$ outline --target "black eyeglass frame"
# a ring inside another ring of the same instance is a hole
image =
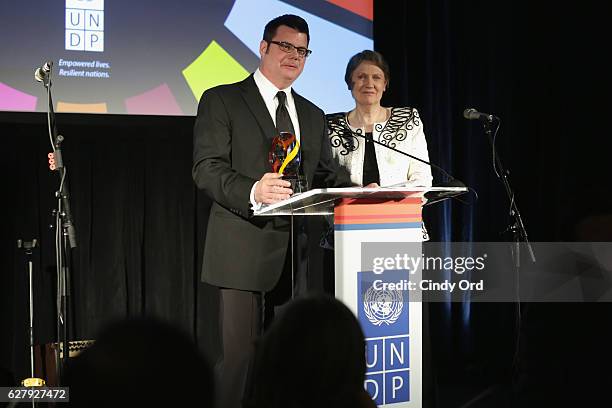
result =
[[[287,53],[291,53],[295,49],[298,55],[299,56],[303,58],[306,58],[312,54],[312,50],[302,47],[297,47],[294,45],[288,42],[282,41],[276,41],[272,40],[268,43],[278,45],[281,50]]]

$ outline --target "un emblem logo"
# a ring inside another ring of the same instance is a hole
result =
[[[403,307],[403,297],[401,291],[379,290],[374,289],[374,286],[370,286],[364,296],[363,307],[365,315],[372,324],[376,326],[380,326],[384,324],[391,325],[396,322],[402,311]]]

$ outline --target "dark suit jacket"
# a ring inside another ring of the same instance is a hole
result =
[[[271,169],[267,158],[272,138],[276,133],[273,122],[252,76],[238,83],[219,86],[206,91],[200,100],[194,132],[194,163],[192,173],[197,186],[205,191],[214,201],[210,214],[203,261],[202,281],[221,287],[255,291],[270,291],[281,276],[288,245],[289,235],[288,220],[280,217],[252,217],[249,198],[252,185]],[[350,185],[348,173],[340,168],[332,156],[323,112],[308,100],[293,92],[300,127],[303,170],[310,186],[317,187],[329,186],[334,187]]]

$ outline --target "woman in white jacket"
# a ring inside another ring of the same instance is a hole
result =
[[[405,182],[411,186],[422,186],[427,187],[432,185],[431,169],[428,165],[401,154],[371,141],[375,140],[385,145],[410,154],[423,160],[429,161],[426,141],[421,120],[416,109],[409,107],[382,107],[380,101],[389,84],[389,68],[381,54],[375,51],[365,50],[353,56],[347,65],[345,79],[355,101],[355,107],[351,111],[327,115],[328,131],[334,155],[344,167],[350,171],[352,181],[358,185],[372,187],[377,185],[387,186]]]

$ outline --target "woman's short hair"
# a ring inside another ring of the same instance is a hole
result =
[[[346,68],[345,79],[349,90],[352,90],[353,83],[352,82],[352,75],[355,70],[361,63],[366,62],[372,63],[382,70],[388,85],[390,81],[390,72],[389,67],[383,56],[378,52],[370,50],[364,50],[352,56],[348,63]]]

